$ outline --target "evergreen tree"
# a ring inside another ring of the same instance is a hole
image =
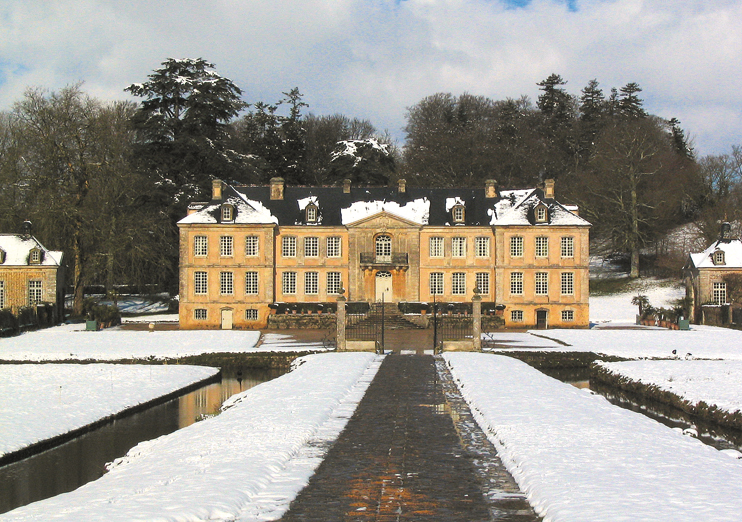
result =
[[[345,179],[349,179],[356,185],[387,185],[396,168],[394,155],[391,147],[375,138],[369,138],[361,140],[350,140],[338,142],[332,155],[327,174],[327,180],[332,183],[338,183]]]
[[[542,92],[537,101],[537,106],[542,113],[549,118],[552,123],[558,125],[571,121],[574,114],[574,100],[572,96],[564,90],[561,86],[566,85],[567,81],[563,80],[561,76],[556,74],[552,74],[546,79],[537,84]]]
[[[680,120],[673,118],[668,121],[668,125],[670,126],[670,139],[676,151],[682,156],[690,160],[695,160],[695,153],[692,146],[688,142],[684,132],[680,125]]]
[[[637,119],[646,117],[647,115],[643,108],[643,100],[636,95],[643,90],[634,82],[630,82],[620,89],[620,96],[618,104],[618,109],[621,115],[625,117]]]

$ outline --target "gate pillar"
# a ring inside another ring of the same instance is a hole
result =
[[[481,303],[482,299],[478,292],[478,288],[475,288],[474,295],[472,299],[472,329],[473,351],[481,351],[482,346],[481,339]]]
[[[336,339],[338,351],[345,351],[347,347],[346,342],[346,298],[343,294],[344,290],[341,288],[339,297],[337,299],[337,311],[336,315],[337,331]]]

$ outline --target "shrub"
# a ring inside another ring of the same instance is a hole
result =
[[[12,335],[18,332],[19,327],[17,318],[11,311],[10,309],[2,309],[0,312],[0,335]]]

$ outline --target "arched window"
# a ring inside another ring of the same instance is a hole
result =
[[[386,235],[378,235],[375,240],[376,258],[376,263],[391,263],[391,247],[392,241],[390,236]]]
[[[305,210],[306,214],[305,219],[306,217],[306,222],[311,223],[316,223],[318,220],[318,207],[312,204],[308,204]]]

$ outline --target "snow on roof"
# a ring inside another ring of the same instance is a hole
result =
[[[311,196],[304,198],[297,200],[298,207],[303,212],[310,203],[319,208],[319,202],[317,196]]]
[[[711,268],[715,267],[726,268],[742,268],[742,243],[738,238],[726,241],[718,240],[712,244],[701,253],[691,253],[690,257],[693,263],[696,268]],[[724,252],[725,261],[723,265],[714,265],[712,257],[715,252],[720,250]]]
[[[228,196],[224,202],[217,202],[204,205],[200,210],[189,215],[179,221],[178,224],[204,224],[219,223],[219,213],[223,204],[233,205],[235,208],[234,221],[229,223],[242,224],[277,224],[278,220],[260,201],[249,199],[240,194],[239,196]]]
[[[453,207],[458,206],[465,206],[464,200],[457,196],[450,198],[446,198],[445,203],[446,208],[446,212],[450,212]]]
[[[51,251],[46,249],[37,239],[32,236],[25,236],[14,234],[0,234],[0,247],[5,253],[5,260],[0,266],[25,266],[29,265],[29,254],[32,249],[37,248],[44,252],[40,265],[45,266],[60,266],[62,261],[63,253],[60,251]]]
[[[350,207],[341,209],[342,224],[347,225],[383,212],[385,212],[418,224],[424,225],[428,224],[430,205],[430,201],[426,198],[419,198],[402,205],[393,201],[360,201],[352,203]]]
[[[493,209],[489,209],[488,213],[491,218],[489,225],[518,225],[527,226],[532,224],[529,220],[529,211],[542,201],[534,188],[524,190],[502,191],[501,198],[495,205]],[[536,223],[535,225],[585,226],[590,224],[586,220],[569,211],[566,207],[555,201],[549,205],[549,220],[543,223]]]

